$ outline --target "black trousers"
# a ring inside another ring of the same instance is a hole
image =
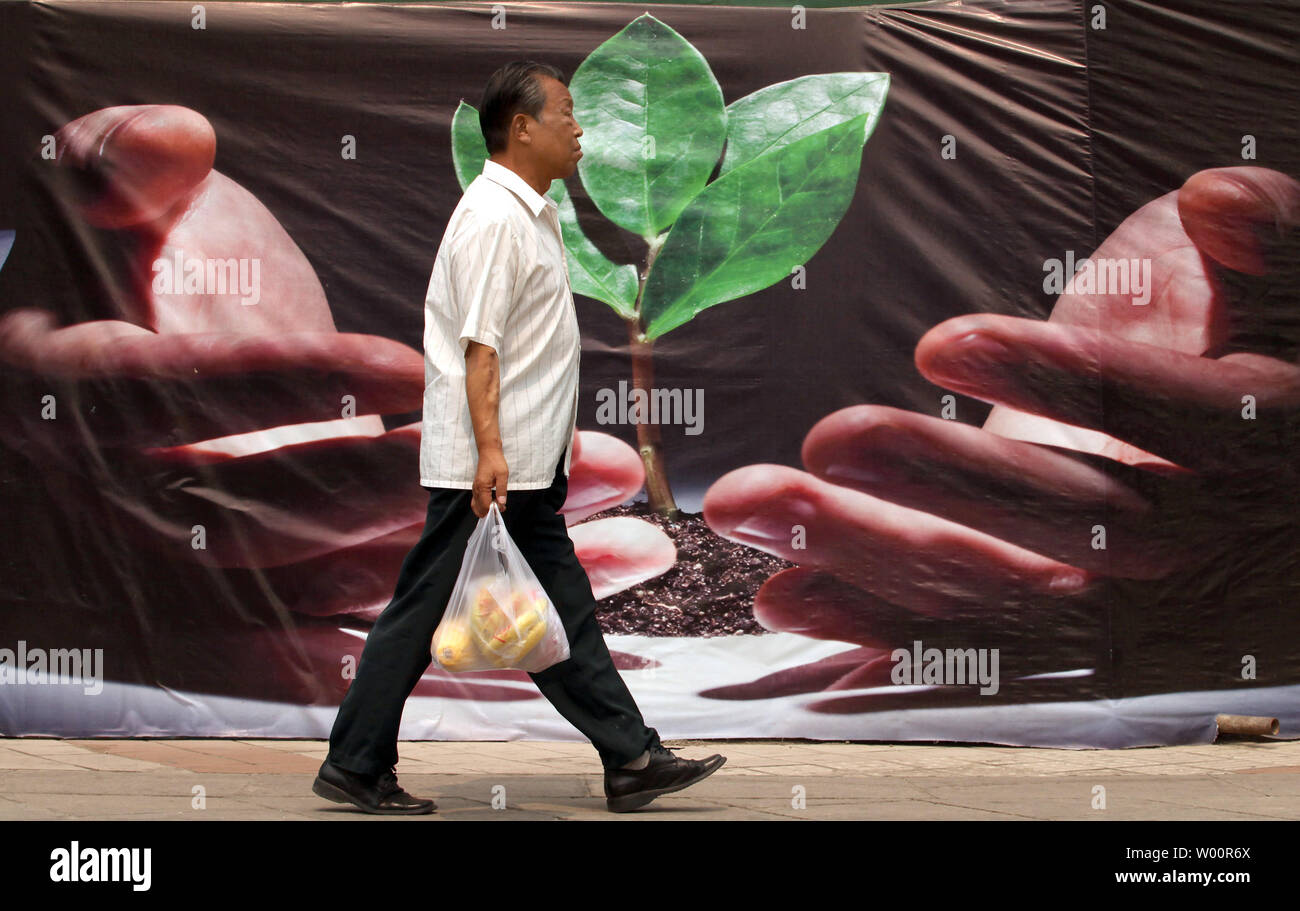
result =
[[[471,509],[471,490],[429,487],[430,497],[424,533],[403,562],[392,601],[377,619],[366,640],[357,673],[339,709],[330,737],[329,760],[342,768],[365,775],[378,775],[398,763],[397,738],[404,703],[431,662],[431,639],[449,601],[470,536],[479,521]],[[657,732],[646,726],[635,702],[615,667],[595,616],[596,603],[585,571],[578,560],[560,509],[568,496],[562,457],[549,489],[507,491],[507,507],[502,513],[507,529],[560,614],[570,645],[571,658],[529,676],[558,712],[591,741],[606,769],[630,763],[659,740]]]

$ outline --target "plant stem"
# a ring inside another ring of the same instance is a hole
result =
[[[643,390],[646,402],[653,401],[654,367],[653,362],[653,340],[646,338],[641,323],[641,302],[647,280],[655,259],[666,238],[666,233],[647,239],[648,249],[645,268],[640,271],[634,317],[627,321],[633,368],[633,390]],[[656,424],[638,422],[636,426],[639,452],[645,469],[647,497],[651,508],[666,518],[675,520],[681,515],[672,494],[662,453],[660,427]]]
[[[663,458],[659,425],[648,422],[638,422],[636,426],[638,447],[645,468],[647,497],[650,507],[670,520],[676,520],[680,513],[672,494]],[[654,376],[653,359],[653,341],[645,338],[639,326],[639,320],[628,320],[628,324],[633,370],[633,390],[643,390],[646,402],[651,402]]]

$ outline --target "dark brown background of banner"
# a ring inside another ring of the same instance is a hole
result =
[[[807,291],[793,292],[785,283],[705,311],[656,346],[656,385],[706,389],[705,433],[698,438],[664,427],[665,451],[678,501],[694,511],[706,486],[731,469],[760,461],[797,466],[804,434],[821,416],[850,405],[874,402],[936,415],[944,392],[919,377],[911,360],[916,342],[931,326],[958,314],[985,311],[1046,318],[1053,300],[1041,291],[1045,258],[1089,254],[1126,215],[1203,168],[1240,164],[1241,134],[1256,135],[1262,165],[1300,176],[1295,57],[1300,17],[1290,3],[1107,3],[1106,31],[1088,29],[1089,3],[1047,1],[807,10],[807,32],[791,32],[789,10],[645,6],[697,47],[714,70],[727,103],[773,83],[816,72],[888,71],[893,82],[880,124],[865,149],[855,200],[825,246],[807,264]],[[461,193],[452,169],[449,125],[459,99],[476,105],[487,76],[505,61],[526,57],[553,63],[570,76],[582,59],[641,12],[622,5],[511,4],[507,30],[490,29],[490,7],[313,7],[207,4],[207,30],[190,30],[191,3],[6,4],[0,8],[0,57],[7,101],[0,147],[0,227],[17,228],[18,242],[0,276],[0,306],[49,305],[71,322],[114,315],[89,308],[80,278],[97,268],[90,239],[58,216],[36,151],[43,136],[75,117],[112,104],[175,103],[199,110],[219,136],[215,167],[251,191],[275,214],[318,272],[339,330],[383,335],[421,349],[423,295],[442,231]],[[0,643],[114,644],[125,678],[191,689],[229,688],[221,640],[208,636],[201,604],[235,611],[214,571],[210,590],[195,590],[156,559],[133,552],[111,528],[88,528],[50,506],[40,475],[1,438],[0,480],[6,518],[0,560]],[[1059,615],[1041,634],[1094,663],[1100,674],[1076,687],[1079,698],[1198,688],[1224,681],[1203,668],[1204,650],[1252,650],[1270,661],[1270,683],[1300,680],[1294,621],[1271,615],[1226,623],[1210,607],[1234,582],[1227,567],[1213,567],[1196,584],[1196,645],[1188,648],[1188,593],[1163,586],[1116,586],[1109,612]],[[595,391],[629,377],[623,324],[605,304],[579,297],[583,358],[580,427],[634,440],[633,428],[595,424]],[[589,236],[620,262],[638,255],[618,232],[604,230],[576,175],[568,183]],[[284,683],[283,698],[315,701],[321,693],[307,668]],[[1295,596],[1293,565],[1288,561],[1261,600]],[[988,406],[959,396],[958,419],[978,426]],[[958,136],[958,160],[940,159],[940,137]],[[339,137],[358,138],[358,160],[340,159]],[[1279,509],[1295,509],[1295,491],[1279,491]],[[385,418],[389,428],[418,419],[419,413]],[[183,671],[159,655],[186,653]]]

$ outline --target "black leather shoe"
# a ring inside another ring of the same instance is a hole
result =
[[[649,762],[644,769],[606,769],[604,780],[608,809],[613,812],[626,812],[646,805],[661,795],[681,790],[709,776],[725,763],[726,758],[716,753],[703,760],[680,759],[660,743],[650,748]]]
[[[432,799],[417,799],[398,786],[395,771],[391,769],[378,776],[364,776],[336,766],[327,759],[322,765],[312,787],[314,794],[338,803],[350,803],[362,810],[371,814],[404,815],[430,814],[437,809]]]

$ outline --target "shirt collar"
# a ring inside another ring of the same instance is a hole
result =
[[[484,163],[482,175],[515,192],[530,209],[535,217],[548,205],[555,207],[555,201],[549,197],[539,194],[521,177],[514,171],[488,158]]]

